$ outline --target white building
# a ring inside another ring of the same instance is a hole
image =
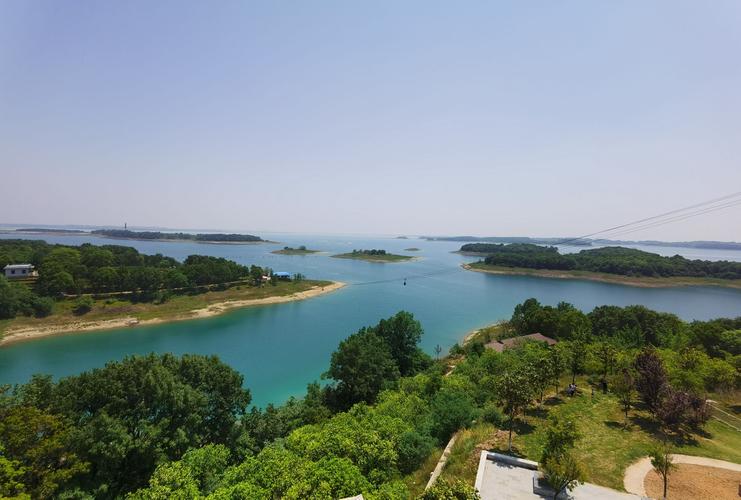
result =
[[[4,268],[5,277],[9,279],[18,278],[26,278],[37,275],[32,264],[8,264]]]

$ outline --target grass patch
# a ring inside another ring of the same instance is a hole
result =
[[[415,471],[403,478],[403,480],[407,487],[411,496],[409,498],[416,498],[423,492],[428,481],[437,464],[438,461],[443,451],[442,447],[435,448],[422,465]]]
[[[647,412],[640,410],[631,410],[628,425],[624,428],[624,416],[616,399],[610,394],[595,393],[594,399],[588,393],[570,398],[552,398],[540,409],[530,409],[517,427],[518,432],[513,445],[522,456],[538,461],[543,451],[545,425],[548,414],[554,412],[576,421],[582,437],[577,441],[575,453],[586,469],[588,481],[622,491],[624,471],[631,463],[648,454],[651,447],[657,443],[660,437]],[[673,440],[677,453],[702,456],[741,463],[741,434],[715,420],[710,420],[700,434]]]
[[[450,454],[441,474],[440,478],[452,481],[459,479],[474,486],[481,451],[499,447],[502,437],[495,426],[489,423],[477,423],[470,428],[459,431],[458,437],[451,450]],[[503,440],[506,447],[506,433]]]
[[[717,286],[735,288],[741,288],[741,280],[729,280],[713,278],[687,277],[636,277],[577,270],[558,270],[536,269],[488,265],[482,262],[475,262],[468,264],[463,264],[464,268],[469,270],[494,274],[520,275],[550,278],[590,280],[641,287],[703,286]]]

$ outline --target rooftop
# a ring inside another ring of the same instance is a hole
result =
[[[8,270],[17,269],[30,269],[34,267],[32,264],[9,264],[4,267],[4,269],[10,269]]]

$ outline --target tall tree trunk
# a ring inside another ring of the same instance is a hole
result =
[[[509,431],[508,448],[509,453],[511,453],[512,449],[512,438],[513,418],[513,413],[510,413]]]
[[[668,476],[664,475],[663,482],[663,499],[666,500],[667,496],[667,483],[668,485],[667,477]]]

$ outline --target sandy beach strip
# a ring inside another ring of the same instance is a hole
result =
[[[82,320],[52,325],[15,328],[8,329],[0,341],[0,347],[23,341],[27,341],[62,334],[66,334],[108,330],[121,328],[161,324],[172,322],[207,318],[219,315],[234,309],[285,303],[312,298],[338,290],[346,285],[342,282],[333,282],[329,285],[316,286],[308,290],[287,295],[253,299],[232,300],[211,304],[206,307],[167,317],[139,320],[133,316],[128,316],[104,320],[88,321]]]
[[[539,269],[508,269],[504,268],[490,269],[484,269],[473,267],[469,264],[461,264],[461,267],[469,271],[499,275],[524,276],[552,279],[584,280],[644,288],[659,288],[674,287],[697,286],[733,288],[741,288],[741,280],[723,280],[719,281],[701,278],[684,278],[680,277],[672,278],[632,277],[617,275],[612,276],[600,273],[571,274],[563,271]]]

